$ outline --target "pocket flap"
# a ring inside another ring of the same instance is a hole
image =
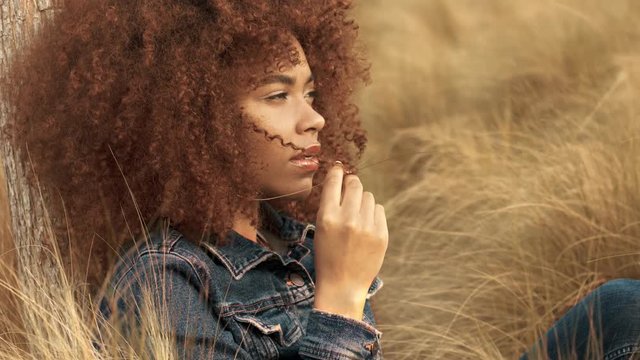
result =
[[[301,326],[295,315],[285,308],[274,308],[267,310],[254,313],[237,313],[232,316],[239,322],[250,325],[255,328],[260,332],[266,335],[273,335],[282,346],[289,346],[299,339],[303,334]]]

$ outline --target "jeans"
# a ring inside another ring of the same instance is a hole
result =
[[[605,283],[589,294],[570,310],[552,326],[543,338],[539,339],[531,350],[521,356],[520,360],[549,359],[595,359],[614,360],[640,358],[640,280],[622,279],[616,279]]]

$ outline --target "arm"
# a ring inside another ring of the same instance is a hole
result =
[[[377,277],[369,290],[364,307],[364,315],[361,321],[337,314],[316,309],[312,309],[308,321],[306,336],[301,340],[299,355],[305,359],[329,359],[334,360],[359,359],[382,360],[382,353],[380,343],[382,333],[375,328],[376,324],[370,302],[370,297],[381,288],[383,283],[381,279]]]
[[[202,295],[203,283],[195,270],[190,263],[173,254],[157,254],[138,261],[116,286],[115,297],[119,299],[118,314],[123,321],[123,330],[125,334],[144,335],[155,331],[155,335],[144,339],[146,348],[140,349],[151,354],[166,350],[160,346],[166,343],[165,336],[169,335],[169,344],[180,359],[252,359],[247,351],[239,345],[243,342],[220,322],[213,309]],[[165,322],[154,329],[153,324],[146,321],[150,308]],[[135,319],[135,327],[132,327],[127,319]],[[126,340],[131,341],[129,336]]]
[[[316,274],[314,307],[309,318],[306,335],[302,340],[299,352],[304,359],[381,359],[380,344],[381,333],[371,324],[362,320],[367,317],[373,322],[371,311],[368,298],[383,284],[376,275],[380,270],[388,243],[388,231],[384,207],[376,202],[372,193],[363,191],[363,187],[358,177],[353,174],[345,175],[341,161],[335,163],[326,176],[316,219],[316,230],[314,238],[314,262]]]

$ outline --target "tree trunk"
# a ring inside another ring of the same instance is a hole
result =
[[[31,189],[25,181],[24,170],[12,148],[7,143],[0,143],[0,161],[3,165],[6,182],[7,207],[4,203],[0,204],[0,218],[4,223],[9,217],[10,233],[2,241],[7,241],[12,238],[16,250],[17,269],[36,269],[41,270],[49,276],[56,276],[59,267],[54,267],[52,259],[43,251],[47,243],[47,234],[43,216],[44,212],[42,197],[37,189]],[[0,3],[1,36],[0,71],[6,71],[15,51],[25,45],[36,35],[40,22],[50,19],[54,12],[51,0],[5,0]],[[6,102],[0,101],[0,126],[6,122],[8,110]],[[24,287],[24,272],[18,271],[20,282]],[[8,244],[4,243],[1,247],[7,248]],[[31,290],[22,289],[26,294]],[[55,283],[46,281],[51,285]],[[4,213],[8,210],[9,214]]]

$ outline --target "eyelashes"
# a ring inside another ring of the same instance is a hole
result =
[[[264,98],[269,101],[282,101],[287,99],[289,95],[289,93],[285,92],[281,92]],[[312,102],[317,96],[317,92],[318,91],[314,90],[305,94],[305,98],[310,99],[311,99]]]
[[[270,100],[286,100],[288,96],[288,93],[284,92],[283,92],[281,93],[280,93],[266,97],[265,99]]]

